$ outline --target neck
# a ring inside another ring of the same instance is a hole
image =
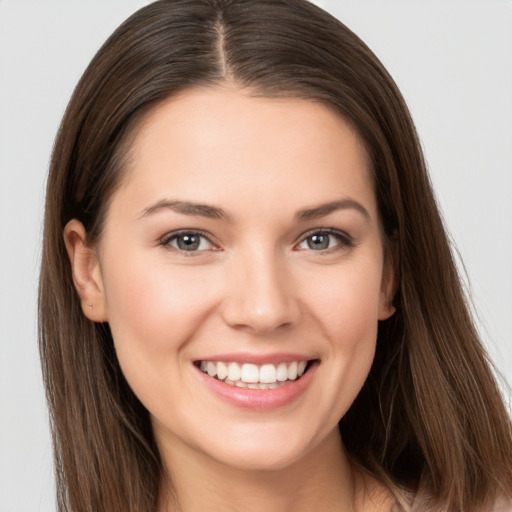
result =
[[[243,510],[247,512],[260,512],[264,506],[265,512],[303,512],[313,510],[321,510],[325,512],[344,510],[349,511],[354,510],[355,494],[355,478],[350,464],[346,456],[339,433],[336,428],[324,441],[299,460],[282,469],[262,470],[250,470],[231,467],[213,459],[204,454],[200,454],[186,446],[172,443],[172,449],[166,449],[165,442],[161,449],[163,459],[174,491],[166,494],[159,509],[162,512],[190,512],[200,510],[222,510],[228,512]]]

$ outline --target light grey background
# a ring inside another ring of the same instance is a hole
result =
[[[321,0],[316,2],[336,15],[365,40],[387,66],[408,101],[419,130],[442,211],[454,241],[463,258],[472,287],[472,296],[480,317],[479,325],[488,349],[505,379],[512,383],[512,355],[510,339],[512,321],[512,0]],[[51,448],[36,343],[36,296],[44,182],[53,140],[66,103],[79,76],[101,43],[123,19],[148,1],[138,0],[99,0],[84,2],[72,0],[0,0],[0,512],[54,512]]]

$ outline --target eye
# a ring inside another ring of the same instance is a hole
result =
[[[165,236],[160,242],[161,245],[181,251],[190,252],[196,252],[208,250],[212,250],[214,246],[207,236],[201,232],[193,231],[178,231]]]
[[[340,249],[351,247],[353,244],[352,238],[347,235],[334,230],[319,230],[306,235],[298,245],[297,248],[300,250],[326,251],[337,248]]]

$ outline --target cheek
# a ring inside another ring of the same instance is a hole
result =
[[[142,254],[138,258],[136,254],[129,259],[123,260],[117,259],[115,264],[104,272],[109,278],[104,282],[109,323],[120,362],[128,364],[137,359],[139,365],[143,359],[152,365],[164,365],[166,360],[162,356],[170,351],[177,353],[192,335],[213,306],[215,299],[215,275],[209,276],[197,269],[167,265],[164,257],[150,260]]]
[[[334,394],[332,407],[338,420],[348,409],[366,380],[374,358],[377,335],[379,305],[381,293],[381,281],[382,269],[378,258],[358,260],[346,265],[343,270],[335,269],[321,281],[317,281],[316,293],[310,296],[310,309],[317,324],[322,329],[324,338],[328,340],[328,364],[332,387],[344,392]]]
[[[335,268],[323,275],[321,281],[317,275],[314,289],[309,298],[311,310],[327,332],[330,339],[339,339],[340,342],[348,345],[362,341],[376,336],[380,302],[381,298],[381,284],[382,268],[378,261],[372,258],[367,260],[361,259],[347,264],[343,269]]]
[[[193,337],[213,306],[218,293],[214,283],[219,280],[214,271],[207,275],[199,269],[171,266],[166,262],[165,257],[149,258],[143,254],[137,255],[135,251],[127,258],[109,258],[116,264],[105,270],[104,274],[109,278],[103,282],[108,311],[108,319],[118,360],[125,378],[137,397],[153,415],[165,417],[165,412],[174,407],[186,407],[181,393],[176,391],[181,389],[186,379],[180,361],[185,359],[188,343]]]

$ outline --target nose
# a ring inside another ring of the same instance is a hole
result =
[[[294,290],[294,285],[291,273],[285,262],[270,251],[266,254],[262,252],[257,254],[241,255],[228,266],[226,280],[226,293],[222,309],[222,315],[225,322],[231,327],[248,331],[258,334],[263,334],[295,325],[300,317],[300,305]]]

